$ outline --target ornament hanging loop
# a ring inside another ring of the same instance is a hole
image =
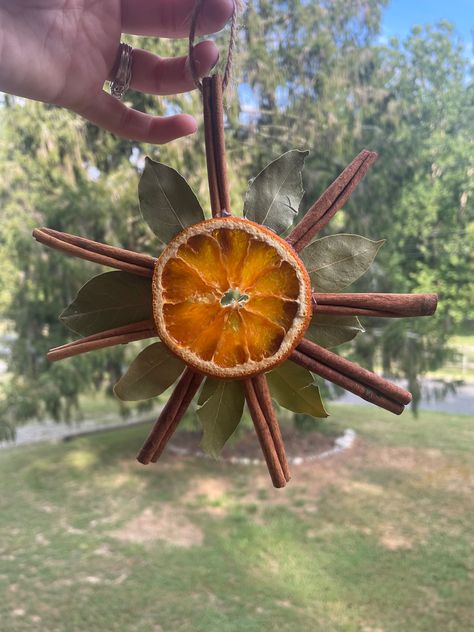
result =
[[[191,72],[196,87],[202,92],[203,90],[203,83],[200,77],[194,54],[194,45],[199,15],[206,0],[196,0],[191,18],[190,27],[188,54]],[[225,90],[229,82],[232,70],[233,60],[237,37],[237,27],[238,19],[241,8],[241,0],[233,0],[233,11],[231,19],[230,37],[227,52],[227,56],[222,79],[222,90]]]

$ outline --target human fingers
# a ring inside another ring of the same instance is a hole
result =
[[[122,0],[122,31],[129,34],[168,37],[188,37],[191,18],[196,0]],[[234,7],[234,0],[207,0],[203,4],[197,23],[197,34],[202,35],[216,32],[222,29],[233,13]]]
[[[164,95],[176,94],[195,89],[188,56],[169,58],[162,58],[145,50],[133,49],[133,69],[130,88],[149,94]],[[194,49],[194,56],[200,76],[205,76],[217,62],[219,55],[217,46],[212,41],[205,41],[198,44]]]
[[[82,116],[96,125],[122,137],[132,140],[157,144],[163,144],[180,137],[194,133],[197,128],[196,121],[192,116],[185,114],[163,117],[152,116],[127,107],[123,102],[102,90],[97,97],[91,104],[76,111]]]

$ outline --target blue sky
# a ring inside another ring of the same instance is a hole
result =
[[[474,63],[473,40],[470,30],[474,30],[474,0],[391,0],[387,8],[383,10],[380,41],[386,41],[390,38],[395,36],[402,39],[408,35],[412,27],[416,25],[435,24],[442,20],[447,20],[453,23],[459,35],[463,38],[466,54]],[[251,109],[257,109],[257,104],[247,84],[240,84],[239,93],[243,103]]]
[[[447,19],[455,25],[458,32],[465,40],[467,45],[472,43],[470,30],[474,28],[474,0],[392,0],[383,13],[382,26],[383,35],[387,37],[397,36],[402,37],[408,34],[413,25],[418,24],[435,23],[443,19]]]

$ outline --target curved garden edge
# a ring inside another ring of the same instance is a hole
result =
[[[328,458],[347,450],[353,447],[357,436],[356,432],[348,427],[341,436],[335,438],[334,444],[331,448],[318,453],[288,457],[289,464],[298,466],[303,464]],[[194,450],[177,446],[170,442],[167,451],[177,456],[190,456],[200,458],[212,459],[221,462],[240,465],[253,465],[257,466],[264,465],[265,461],[259,458],[242,457],[234,456],[220,457],[216,459],[211,455],[207,454],[200,450]]]

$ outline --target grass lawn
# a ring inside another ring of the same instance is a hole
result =
[[[14,448],[0,452],[0,630],[7,632],[159,632],[366,631],[465,631],[472,628],[474,564],[474,419],[423,412],[417,420],[407,414],[401,418],[370,408],[332,405],[333,415],[327,429],[355,428],[359,437],[352,450],[320,462],[293,467],[293,480],[285,490],[274,490],[263,467],[229,465],[208,460],[167,456],[156,466],[142,467],[133,460],[148,428],[134,428],[59,444]]]

